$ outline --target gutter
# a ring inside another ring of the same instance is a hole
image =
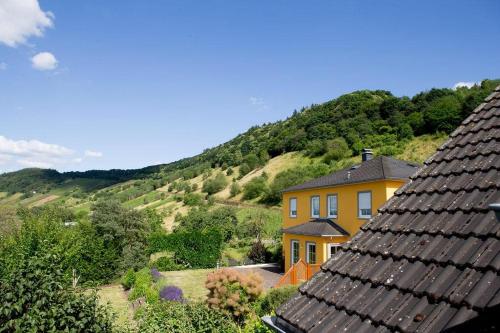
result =
[[[276,317],[266,316],[262,317],[261,318],[262,322],[269,328],[274,332],[281,333],[287,333],[287,332],[278,327],[276,323]]]

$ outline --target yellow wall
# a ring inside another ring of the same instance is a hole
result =
[[[372,216],[376,215],[377,211],[394,193],[405,181],[383,180],[377,181],[321,188],[310,189],[291,192],[285,192],[283,195],[283,228],[287,228],[308,222],[312,219],[311,214],[311,196],[320,196],[320,218],[327,218],[327,195],[332,194],[337,194],[338,210],[337,218],[333,220],[353,236],[367,220],[358,218],[358,204],[357,200],[358,192],[371,191],[372,195]],[[290,239],[296,239],[300,241],[300,257],[305,261],[305,241],[312,241],[316,242],[318,263],[323,263],[326,259],[327,249],[326,244],[331,243],[339,243],[347,241],[347,237],[339,237],[335,240],[330,237],[316,237],[299,235],[283,234],[283,250],[285,258],[285,268],[287,271],[290,266]],[[297,217],[289,217],[289,208],[290,198],[297,198]]]

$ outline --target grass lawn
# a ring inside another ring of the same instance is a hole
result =
[[[174,271],[160,272],[165,276],[168,285],[174,285],[182,289],[184,294],[184,297],[191,300],[204,300],[206,296],[207,290],[204,286],[207,274],[214,271],[211,269],[194,269],[192,270]]]
[[[123,326],[127,323],[133,323],[133,310],[129,306],[127,296],[120,284],[116,285],[111,285],[103,286],[99,288],[98,293],[100,300],[102,304],[109,304],[113,312],[115,312],[117,316],[116,321],[117,325]]]

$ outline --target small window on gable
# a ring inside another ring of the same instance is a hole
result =
[[[371,218],[372,213],[371,200],[371,192],[358,192],[358,217],[361,218]]]
[[[297,198],[290,198],[290,202],[289,200],[290,205],[290,209],[289,216],[292,217],[297,217]]]
[[[327,207],[328,217],[331,218],[337,218],[338,209],[337,206],[337,195],[328,195],[327,200]]]
[[[319,218],[320,216],[320,197],[318,196],[315,196],[311,197],[311,217],[315,218]]]

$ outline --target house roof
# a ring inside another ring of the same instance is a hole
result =
[[[385,179],[403,179],[405,180],[417,170],[418,166],[412,163],[383,156],[379,156],[359,164],[316,179],[311,180],[301,184],[287,188],[283,192],[295,191],[313,188],[364,182]]]
[[[322,265],[320,272],[299,288],[299,292],[277,310],[276,323],[287,331],[326,332],[387,332],[392,331],[415,332],[437,332],[454,328],[459,324],[468,325],[479,318],[490,318],[490,321],[479,321],[474,331],[493,331],[498,318],[500,299],[500,222],[488,205],[500,202],[500,85],[461,125],[413,177],[379,210],[379,214],[361,228],[360,232],[328,261]]]
[[[305,223],[292,227],[283,230],[284,233],[293,234],[315,236],[349,236],[349,233],[339,225],[330,219],[321,218],[317,218]]]

